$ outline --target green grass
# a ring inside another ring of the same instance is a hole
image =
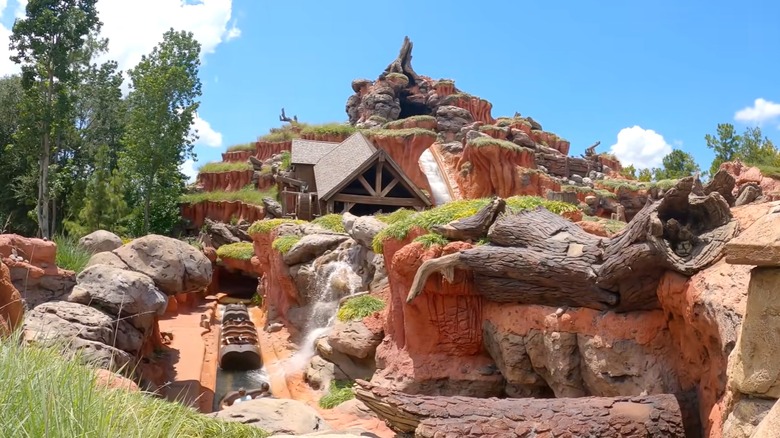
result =
[[[453,80],[445,79],[441,79],[436,82],[436,85],[454,85],[454,81]]]
[[[337,313],[337,317],[340,321],[345,322],[349,321],[360,320],[384,309],[386,304],[381,300],[370,295],[363,295],[348,300],[340,307]]]
[[[0,428],[3,437],[54,437],[181,437],[185,438],[212,437],[260,438],[269,436],[261,429],[236,422],[225,422],[207,417],[182,404],[169,402],[138,392],[104,388],[96,383],[94,371],[83,364],[79,357],[66,360],[55,347],[21,346],[19,333],[5,339],[0,339],[0,413]]]
[[[759,165],[761,164],[753,166],[758,168],[761,172],[763,176],[774,179],[780,180],[780,167],[768,165]]]
[[[497,146],[501,148],[516,151],[526,150],[530,151],[530,149],[523,147],[511,142],[504,140],[495,139],[491,137],[477,137],[467,142],[467,146],[468,145],[475,148],[479,148],[491,146]]]
[[[406,118],[388,122],[383,126],[383,129],[397,129],[403,126],[406,122],[410,121],[421,122],[436,122],[436,118],[432,116],[428,115],[417,115],[415,116],[411,116]]]
[[[597,184],[614,190],[618,190],[622,189],[632,191],[636,191],[644,189],[658,188],[664,190],[674,187],[679,180],[673,179],[667,179],[656,181],[646,182],[619,180],[611,180],[599,180]]]
[[[83,270],[93,254],[89,251],[79,246],[77,237],[69,236],[56,235],[53,240],[57,246],[56,260],[55,261],[57,266],[63,269],[76,272],[77,274]]]
[[[417,213],[417,211],[409,209],[401,208],[393,212],[384,214],[378,214],[375,216],[378,220],[387,224],[391,224],[399,221],[404,219]]]
[[[414,242],[418,242],[422,244],[424,248],[429,248],[436,245],[443,246],[449,243],[449,240],[438,234],[434,233],[429,233],[418,237],[414,239]]]
[[[252,243],[246,242],[239,242],[237,243],[229,244],[221,246],[217,249],[217,256],[220,258],[227,258],[239,260],[250,260],[254,254],[254,251]]]
[[[250,170],[253,168],[251,164],[247,162],[211,162],[205,164],[199,168],[199,173],[219,173],[233,171],[241,171]]]
[[[400,81],[404,83],[405,85],[409,83],[409,79],[405,74],[392,72],[392,73],[387,74],[386,79],[394,81]]]
[[[278,142],[289,141],[295,138],[300,138],[299,130],[306,129],[307,125],[303,123],[293,122],[278,128],[271,128],[268,134],[259,137],[258,141],[273,142]]]
[[[398,137],[421,136],[427,136],[436,137],[437,134],[433,131],[427,129],[419,128],[408,128],[404,129],[375,129],[364,131],[366,135],[371,136],[381,136]]]
[[[341,381],[336,380],[331,381],[328,393],[321,398],[318,403],[321,408],[327,409],[331,409],[355,397],[352,387],[353,387],[354,382],[350,381]]]
[[[281,156],[281,163],[279,169],[281,171],[285,171],[289,169],[291,165],[291,152],[289,151],[284,151],[280,154]]]
[[[298,224],[303,224],[307,221],[282,218],[278,218],[276,219],[266,219],[257,221],[250,226],[247,232],[251,235],[258,234],[265,234],[269,233],[279,226],[283,224],[289,223]]]
[[[614,234],[618,232],[627,226],[627,223],[625,222],[609,219],[601,218],[593,216],[583,215],[583,221],[594,222],[602,223],[607,231],[612,234]]]
[[[224,191],[217,191],[187,194],[183,195],[180,199],[180,203],[191,204],[195,204],[208,201],[240,201],[249,204],[263,206],[262,198],[268,197],[276,199],[278,191],[276,185],[265,190],[259,191],[252,187],[245,188],[241,190],[228,192]]]
[[[326,124],[308,126],[301,131],[301,134],[338,135],[349,136],[358,130],[352,125],[341,123],[328,123]]]
[[[390,239],[403,240],[413,228],[420,228],[430,231],[433,226],[446,224],[452,221],[470,216],[489,203],[491,199],[484,198],[472,200],[457,200],[429,210],[405,216],[400,218],[378,233],[373,240],[373,249],[375,253],[382,253],[384,241]],[[534,196],[515,196],[507,199],[507,207],[512,211],[527,210],[542,206],[554,213],[559,214],[576,211],[577,207],[571,204],[558,201],[552,201]]]
[[[255,143],[246,143],[244,144],[240,144],[231,146],[227,148],[227,152],[246,151],[255,151],[256,147]]]
[[[335,214],[335,213],[319,217],[313,220],[312,223],[317,225],[328,230],[340,233],[346,233],[346,229],[344,228],[341,214]]]
[[[301,237],[296,235],[288,235],[277,237],[272,243],[272,248],[278,251],[283,254],[285,254],[297,243],[301,240]]]

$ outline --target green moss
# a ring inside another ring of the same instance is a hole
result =
[[[221,246],[217,250],[217,256],[222,259],[227,258],[239,260],[250,260],[254,254],[254,251],[252,243],[246,242],[240,242]]]
[[[454,85],[454,81],[453,80],[445,79],[441,79],[436,82],[436,85]]]
[[[383,126],[383,129],[397,129],[403,126],[408,121],[431,123],[436,122],[436,118],[432,116],[428,115],[418,115],[412,116],[406,118],[388,122]]]
[[[227,152],[246,151],[253,151],[257,148],[256,147],[255,143],[246,143],[244,144],[240,144],[231,146],[227,148]]]
[[[328,230],[340,233],[346,233],[346,230],[343,225],[343,218],[341,214],[330,214],[323,216],[319,217],[313,220],[312,223],[317,225]]]
[[[232,171],[243,171],[252,169],[252,165],[247,162],[211,162],[205,164],[199,168],[199,173],[220,173]]]
[[[352,389],[354,382],[350,381],[341,381],[335,380],[330,383],[329,391],[319,401],[319,407],[326,409],[332,409],[341,404],[355,397],[353,389]]]
[[[297,243],[301,240],[301,237],[297,235],[288,235],[277,237],[272,243],[272,248],[278,251],[283,254],[285,254]]]
[[[279,226],[283,224],[289,223],[296,224],[303,224],[307,221],[300,220],[281,218],[275,219],[266,219],[257,221],[250,226],[247,232],[251,235],[258,234],[265,234],[269,233]]]
[[[654,183],[655,186],[663,190],[667,190],[673,187],[677,184],[679,180],[675,179],[663,179],[665,180],[660,180]]]
[[[414,242],[418,242],[422,244],[424,248],[428,248],[436,245],[443,246],[449,243],[447,239],[440,235],[435,233],[429,233],[418,237],[414,239]]]
[[[421,136],[427,136],[436,137],[437,134],[433,131],[425,129],[419,128],[408,128],[404,129],[374,129],[365,131],[365,134],[369,136],[381,136],[398,137]]]
[[[525,148],[508,141],[504,140],[495,139],[491,137],[477,137],[468,141],[467,145],[474,148],[479,148],[491,146],[497,146],[501,148],[515,151],[528,150],[530,151],[530,149]]]
[[[403,208],[401,208],[393,212],[385,214],[377,214],[376,217],[379,220],[387,224],[392,224],[409,217],[417,213],[417,211]]]
[[[514,196],[516,197],[511,197],[506,200],[508,209],[511,211],[521,211],[530,210],[539,207],[543,207],[553,213],[561,215],[565,213],[571,213],[577,211],[579,207],[565,202],[548,200],[537,196]]]
[[[269,197],[276,200],[278,192],[276,186],[270,188],[262,191],[259,191],[249,185],[248,187],[238,191],[217,191],[187,194],[183,195],[180,199],[180,203],[191,204],[195,204],[208,201],[240,201],[245,203],[259,206],[263,205],[262,198]]]
[[[385,303],[381,300],[370,295],[363,295],[348,300],[340,307],[337,313],[337,317],[340,321],[344,322],[363,319],[364,318],[382,310],[385,308]]]
[[[325,124],[308,126],[301,131],[301,134],[326,135],[338,135],[349,136],[358,130],[352,125],[340,123],[329,123]]]
[[[395,82],[400,82],[404,84],[405,85],[409,83],[409,78],[405,75],[401,73],[396,73],[395,72],[387,74],[386,79]]]

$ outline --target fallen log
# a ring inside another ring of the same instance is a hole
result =
[[[503,215],[496,220],[488,233],[489,245],[481,245],[423,263],[413,281],[407,300],[411,302],[420,294],[429,276],[437,272],[444,272],[448,281],[452,278],[454,269],[464,269],[473,271],[477,293],[492,301],[555,306],[566,305],[620,311],[658,309],[656,290],[661,277],[667,269],[690,276],[718,260],[722,255],[725,243],[737,233],[737,222],[732,219],[728,203],[717,191],[705,195],[699,182],[691,177],[679,181],[662,199],[647,204],[620,233],[609,239],[589,234],[573,223],[542,208]]]
[[[409,434],[414,433],[416,437],[463,437],[530,436],[547,437],[562,436],[616,438],[649,437],[683,437],[685,433],[680,407],[675,396],[668,394],[633,397],[595,397],[544,399],[525,398],[521,399],[507,399],[410,395],[375,386],[359,379],[355,388],[356,398],[364,403],[397,432]]]
[[[471,216],[451,222],[445,225],[436,225],[431,228],[432,231],[450,240],[469,241],[475,241],[480,239],[486,235],[490,226],[494,223],[499,214],[504,212],[506,205],[506,201],[497,197],[492,199],[490,203]]]

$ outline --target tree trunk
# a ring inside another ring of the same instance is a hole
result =
[[[51,147],[50,142],[50,136],[48,130],[48,126],[45,126],[43,134],[43,142],[40,158],[38,214],[39,227],[42,238],[51,239],[49,223],[49,189],[48,185]]]
[[[680,407],[674,395],[668,394],[637,397],[595,397],[544,399],[507,399],[410,395],[375,386],[359,379],[356,388],[356,398],[362,401],[399,433],[412,434],[417,437],[461,437],[532,436],[547,437],[562,436],[615,438],[650,437],[661,438],[686,436]]]
[[[627,311],[658,308],[656,291],[659,280],[667,269],[686,275],[692,275],[720,258],[726,241],[736,234],[737,222],[732,220],[728,204],[717,191],[704,196],[701,186],[691,177],[682,180],[659,201],[647,204],[622,231],[610,239],[588,234],[578,226],[561,217],[542,208],[502,216],[494,222],[488,233],[489,245],[477,246],[443,258],[425,261],[415,277],[407,301],[411,301],[421,292],[428,277],[435,272],[456,269],[468,269],[473,272],[477,291],[487,299],[495,301],[554,306],[577,306],[602,310]]]
[[[496,197],[487,205],[472,216],[451,222],[445,225],[433,225],[432,231],[445,237],[450,240],[475,241],[481,238],[487,233],[490,226],[495,221],[499,214],[504,212],[506,204],[505,200]]]

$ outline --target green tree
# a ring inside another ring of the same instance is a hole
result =
[[[631,165],[624,167],[623,168],[620,173],[625,177],[632,180],[636,180],[637,179],[636,170],[637,172],[636,168],[632,163]]]
[[[19,141],[40,145],[39,155],[37,210],[37,218],[40,234],[44,237],[51,238],[52,225],[50,219],[50,190],[49,177],[52,155],[62,143],[67,129],[72,126],[68,117],[72,105],[71,92],[78,80],[78,67],[72,61],[82,49],[89,34],[98,30],[101,26],[95,5],[97,0],[30,0],[26,7],[26,17],[16,20],[10,40],[10,49],[15,52],[10,58],[22,67],[22,85],[25,91],[25,103],[22,110],[28,113],[22,135],[18,136]]]
[[[157,232],[170,232],[173,225],[167,212],[171,207],[155,201],[159,199],[178,198],[183,189],[184,177],[178,168],[188,157],[194,157],[193,144],[197,138],[190,130],[199,103],[196,99],[201,95],[201,83],[198,77],[200,45],[190,32],[177,32],[172,29],[164,34],[162,42],[133,69],[129,73],[132,82],[131,91],[128,97],[129,115],[124,141],[125,149],[122,154],[120,167],[129,173],[142,206],[143,222],[143,233],[149,233],[153,215]],[[152,212],[153,208],[165,210],[166,214]],[[167,220],[159,220],[161,216]]]
[[[637,180],[641,182],[647,182],[651,181],[653,176],[651,170],[647,168],[642,168],[644,169],[640,169],[638,173]]]
[[[653,169],[653,173],[656,180],[671,179],[677,179],[689,176],[702,170],[695,161],[692,155],[679,149],[673,149],[670,153],[663,157],[662,162],[662,167],[658,169]]]
[[[704,137],[708,147],[715,151],[715,157],[710,169],[710,174],[714,176],[722,163],[738,159],[749,165],[759,165],[776,166],[780,165],[780,153],[771,141],[763,135],[759,127],[748,127],[742,135],[737,134],[732,124],[717,124],[717,138],[709,133]]]

